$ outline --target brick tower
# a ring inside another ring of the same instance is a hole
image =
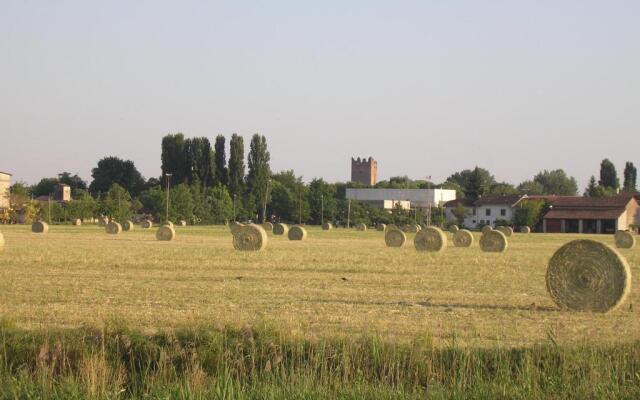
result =
[[[377,183],[377,162],[371,157],[362,159],[358,157],[357,159],[351,158],[351,181],[361,183],[365,185],[372,186]]]

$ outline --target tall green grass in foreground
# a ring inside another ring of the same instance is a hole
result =
[[[395,345],[375,338],[311,342],[299,340],[288,340],[286,336],[266,328],[236,330],[232,329],[194,328],[147,336],[115,323],[101,330],[88,328],[50,331],[20,330],[5,322],[0,325],[0,398],[97,399],[140,398],[211,398],[220,399],[341,398],[359,399],[426,398],[640,398],[640,342],[601,347],[593,346],[557,347],[551,339],[547,345],[518,349],[484,349],[457,348],[454,341],[448,349],[433,348],[428,337],[410,344]]]

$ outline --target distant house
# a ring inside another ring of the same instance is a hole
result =
[[[620,194],[612,197],[591,197],[557,196],[549,199],[551,208],[545,215],[543,221],[543,231],[561,233],[613,233],[617,230],[628,230],[631,226],[640,224],[640,206],[636,197],[631,194]]]
[[[66,203],[72,201],[71,192],[70,186],[66,184],[60,183],[57,184],[51,197],[51,200],[60,203]],[[38,196],[35,200],[42,202],[49,202],[50,197],[46,195],[42,196]]]
[[[10,194],[11,178],[12,174],[0,171],[0,208],[5,209],[10,207]]]
[[[467,209],[467,214],[464,220],[464,225],[468,227],[474,227],[477,225],[495,225],[496,221],[504,220],[505,221],[510,221],[514,218],[516,204],[529,197],[526,195],[503,195],[499,196],[490,196],[482,197],[474,202],[468,199],[458,199],[447,202],[444,206],[446,211],[446,219],[455,221],[457,218],[453,211],[461,206]]]

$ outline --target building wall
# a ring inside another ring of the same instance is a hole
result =
[[[477,223],[481,224],[490,225],[494,225],[496,220],[502,220],[511,221],[514,216],[514,209],[509,205],[485,205],[476,207],[476,217]],[[488,209],[490,211],[490,215],[486,215]],[[504,209],[504,215],[501,214]]]
[[[381,201],[385,200],[408,201],[411,203],[411,207],[424,208],[431,206],[436,206],[451,200],[455,200],[456,196],[455,190],[441,189],[395,189],[369,188],[365,189],[347,188],[346,193],[346,198],[361,201]]]
[[[627,213],[627,230],[629,225],[634,225],[640,224],[640,206],[637,201],[634,200],[630,202],[626,209]]]
[[[370,157],[367,159],[353,159],[352,157],[351,164],[351,181],[361,183],[365,185],[372,186],[377,183],[377,161]]]
[[[11,176],[7,174],[0,173],[0,208],[8,208],[10,205],[9,191],[11,184]]]
[[[474,228],[479,222],[476,215],[474,215],[475,208],[467,208],[467,214],[464,219],[463,224],[466,227],[470,228]],[[448,206],[445,210],[445,218],[449,221],[453,222],[457,224],[458,223],[457,218],[453,213],[453,208],[448,208]]]

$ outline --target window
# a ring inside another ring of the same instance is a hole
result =
[[[491,209],[489,208],[488,207],[485,211],[485,215],[487,216],[491,216]]]
[[[506,216],[506,209],[501,209],[500,215],[502,216]]]

